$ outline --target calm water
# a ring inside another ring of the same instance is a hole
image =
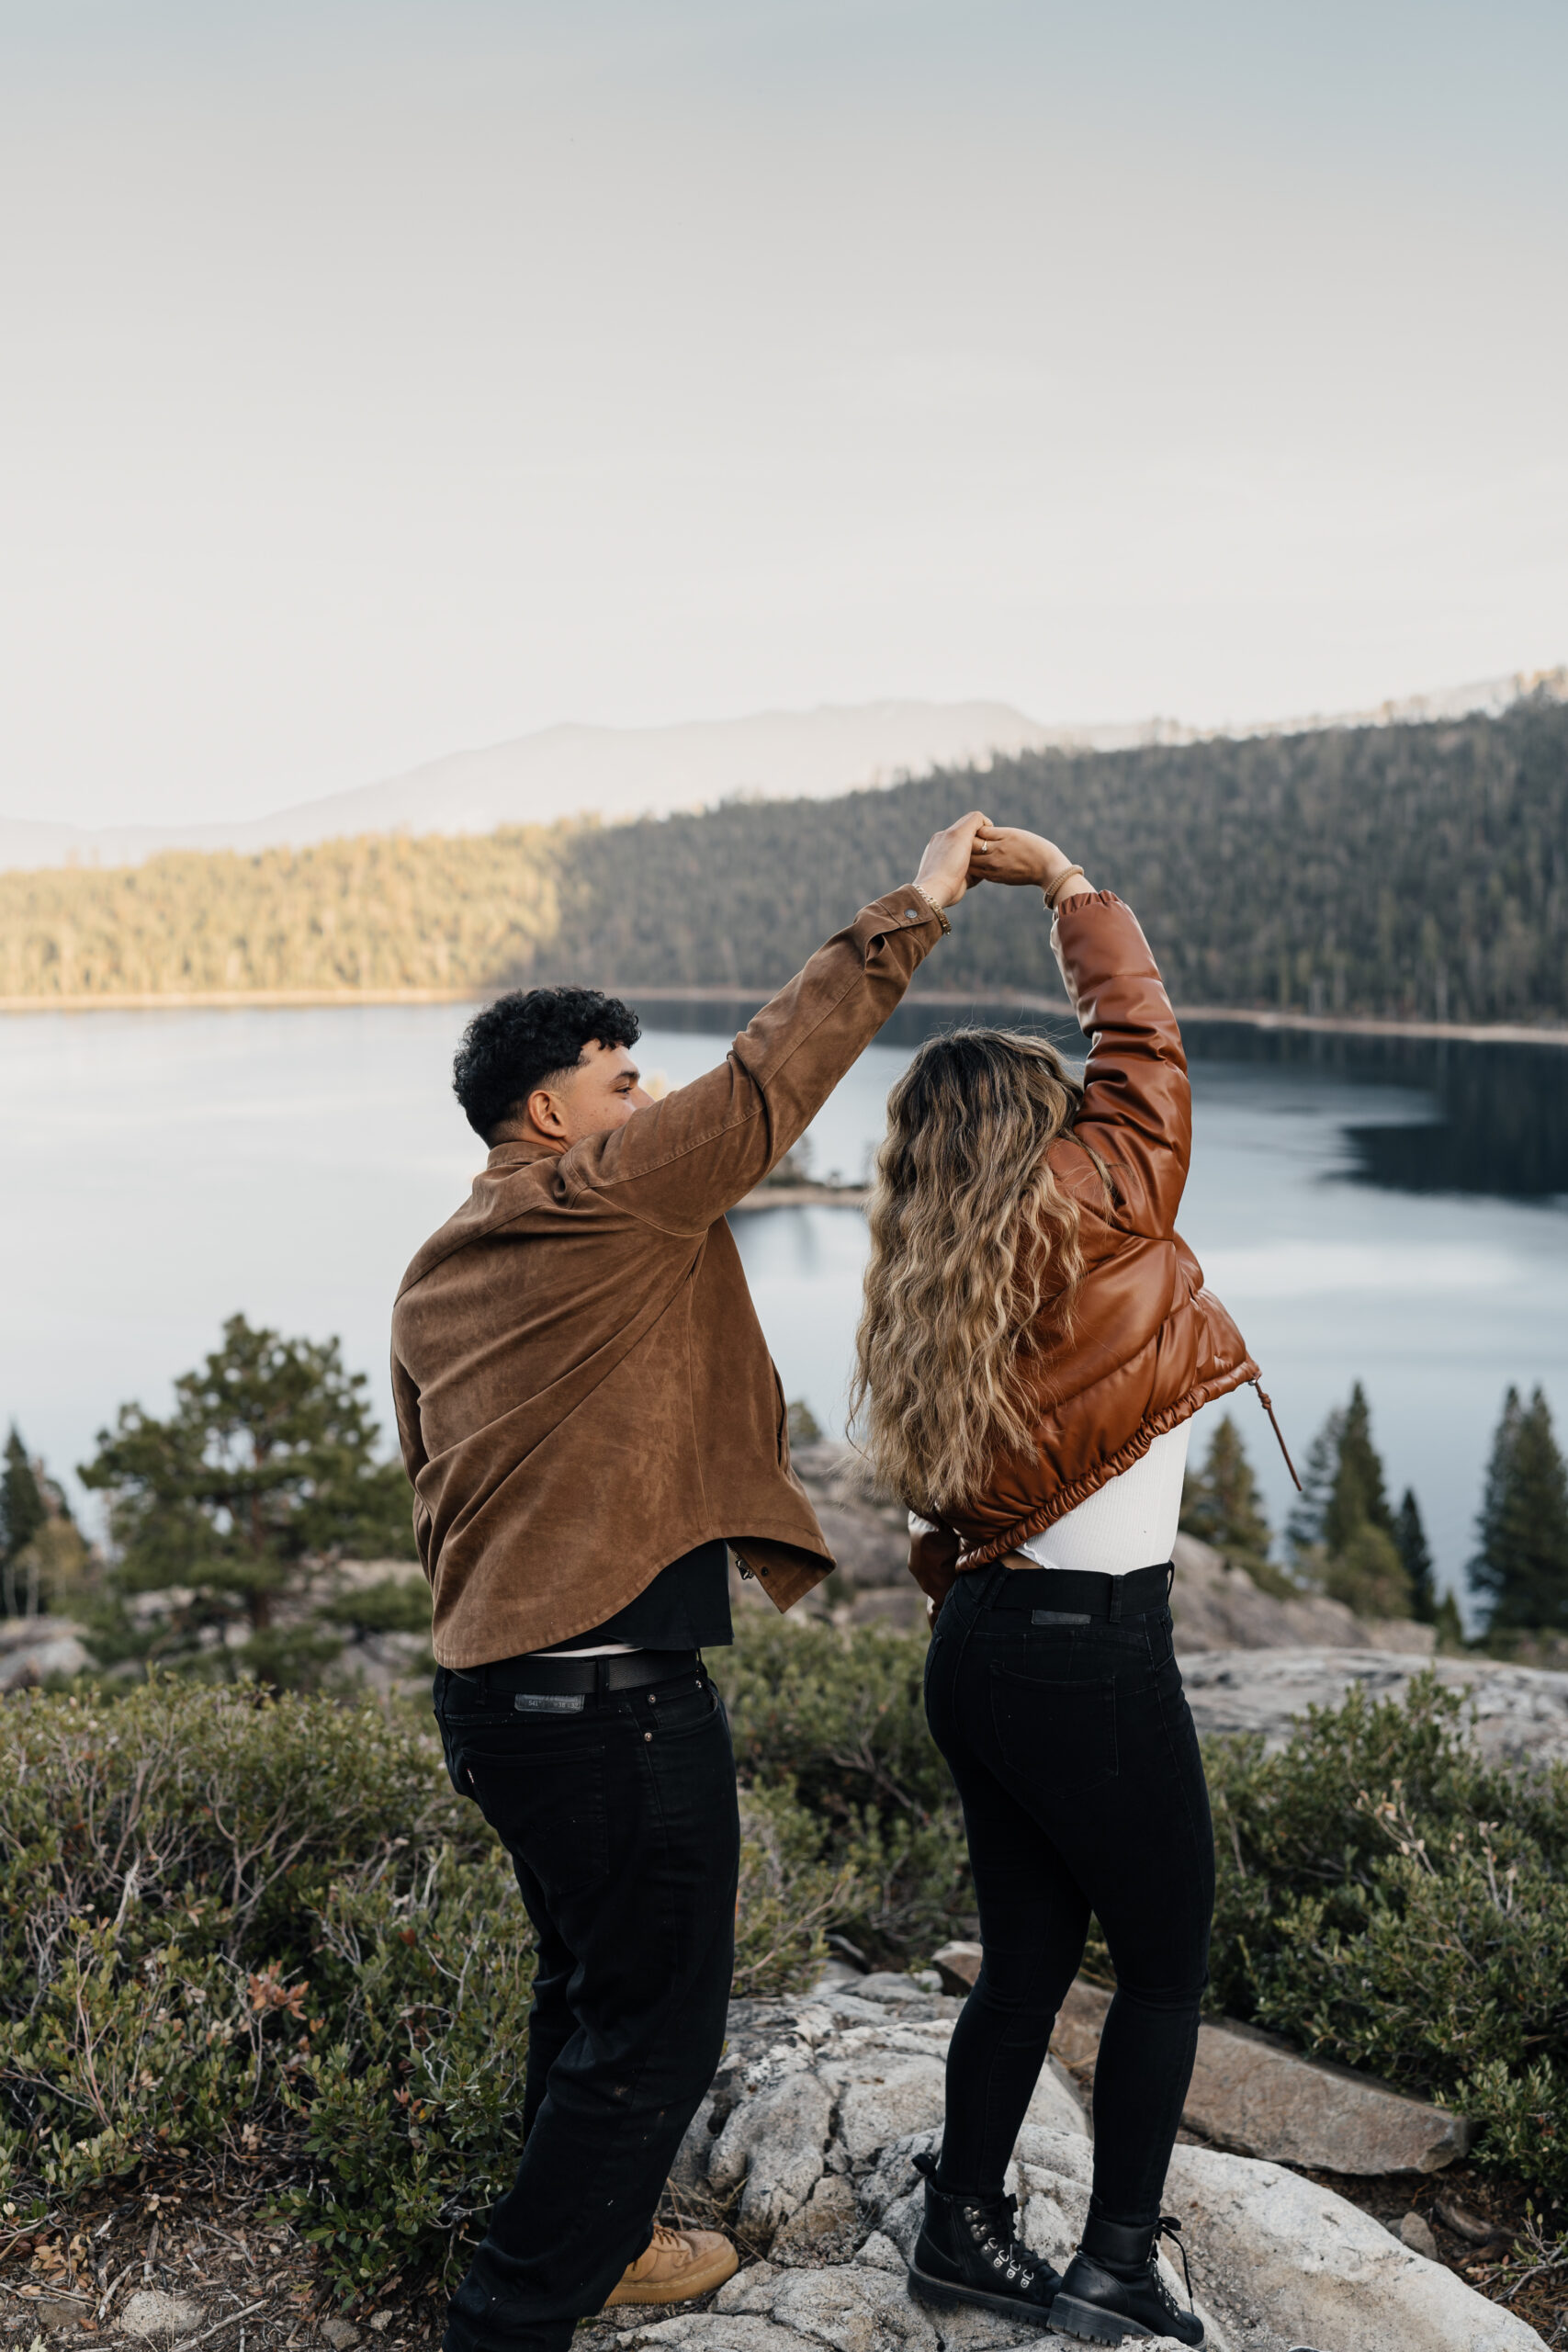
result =
[[[165,1409],[171,1376],[199,1360],[229,1312],[309,1335],[342,1334],[348,1362],[367,1371],[389,1425],[384,1370],[389,1303],[413,1247],[457,1205],[483,1155],[447,1092],[447,1061],[464,1011],[445,1006],[278,1012],[45,1014],[0,1019],[0,1083],[6,1110],[0,1285],[0,1408],[59,1471],[81,1462],[124,1398]],[[1181,1227],[1248,1338],[1299,1457],[1326,1409],[1363,1378],[1394,1492],[1416,1487],[1444,1579],[1457,1582],[1468,1555],[1485,1453],[1506,1384],[1544,1383],[1562,1427],[1568,1415],[1568,1054],[1555,1050],[1271,1036],[1230,1023],[1191,1033],[1197,1148]],[[786,1385],[828,1426],[840,1427],[865,1238],[856,1214],[808,1208],[736,1218],[756,1299]],[[904,1008],[825,1108],[812,1135],[815,1170],[859,1177],[880,1129],[886,1090],[921,1035],[956,1016]],[[678,1084],[710,1064],[748,1007],[656,1009],[641,1057]],[[1263,1416],[1249,1391],[1235,1407],[1277,1523],[1289,1488]]]

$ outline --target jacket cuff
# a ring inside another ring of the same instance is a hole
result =
[[[935,937],[949,933],[952,927],[943,910],[935,907],[913,883],[887,893],[861,910],[852,928],[863,945],[876,936],[890,936],[908,932],[919,939],[920,954],[928,953]]]

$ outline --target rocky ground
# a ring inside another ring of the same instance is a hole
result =
[[[735,2005],[728,2060],[682,2149],[673,2190],[689,2218],[728,2217],[749,2258],[704,2311],[618,2312],[590,2325],[582,2352],[805,2352],[827,2345],[838,2352],[964,2352],[1062,2339],[981,2313],[935,2314],[909,2299],[904,2273],[921,2205],[909,2158],[939,2139],[944,2050],[959,2004],[894,1975],[855,1978],[835,1968],[811,1994],[787,2002]],[[1174,2157],[1165,2203],[1184,2223],[1197,2301],[1216,2352],[1518,2352],[1547,2340],[1518,2316],[1476,2291],[1441,2258],[1421,2253],[1359,2206],[1305,2172],[1202,2144],[1187,2132]],[[1092,2159],[1088,2125],[1071,2074],[1055,2063],[1040,2085],[1018,2143],[1012,2176],[1025,2241],[1060,2265],[1071,2251],[1087,2205]]]
[[[976,2313],[933,2314],[909,2300],[904,2274],[921,2201],[909,2159],[940,2136],[945,2047],[960,2004],[924,1981],[829,1968],[811,1993],[783,2001],[734,2004],[725,2061],[682,2149],[671,2186],[673,2212],[729,2228],[744,2256],[740,2272],[704,2306],[609,2313],[582,2326],[578,2352],[977,2352],[1061,2339]],[[1318,2129],[1338,2154],[1382,2168],[1351,2179],[1219,2148],[1185,2131],[1174,2158],[1165,2204],[1183,2222],[1197,2301],[1217,2352],[1520,2352],[1568,2335],[1568,2303],[1538,2280],[1524,2300],[1544,2333],[1472,2286],[1503,2286],[1504,2235],[1488,2241],[1487,2188],[1455,2171],[1408,2168],[1448,2160],[1453,2120],[1353,2079],[1337,2114],[1304,2109],[1303,2153]],[[219,2352],[425,2351],[438,2335],[441,2301],[427,2282],[398,2282],[345,2314],[334,2306],[300,2236],[268,2222],[266,2186],[217,2180],[161,2190],[111,2189],[50,2224],[0,2238],[0,2335],[21,2352],[46,2352],[84,2335],[116,2347],[215,2346]],[[1012,2175],[1027,2243],[1060,2265],[1075,2243],[1089,2189],[1091,2150],[1082,2093],[1092,2073],[1100,1996],[1077,1987],[1020,2137]],[[1279,2128],[1283,2093],[1259,2102],[1254,2073],[1229,2110],[1211,2059],[1206,2122],[1254,2137]]]
[[[1401,1697],[1416,1673],[1431,1670],[1445,1686],[1463,1695],[1472,1713],[1472,1734],[1483,1753],[1499,1762],[1540,1763],[1568,1760],[1568,1674],[1472,1657],[1428,1658],[1371,1649],[1318,1649],[1184,1653],[1180,1663],[1190,1702],[1201,1734],[1259,1733],[1271,1750],[1286,1745],[1293,1724],[1312,1706],[1336,1708],[1355,1687],[1378,1699]]]

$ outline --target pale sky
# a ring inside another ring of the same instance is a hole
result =
[[[1171,715],[1201,724],[1339,708],[1568,659],[1567,12],[1559,0],[1301,5],[957,0],[0,0],[0,813],[94,823],[241,817],[565,719],[639,725],[885,696],[1003,697],[1049,723]]]

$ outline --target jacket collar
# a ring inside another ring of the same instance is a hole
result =
[[[491,1148],[486,1162],[487,1172],[499,1171],[563,1156],[544,1144],[517,1139],[504,1141]]]

